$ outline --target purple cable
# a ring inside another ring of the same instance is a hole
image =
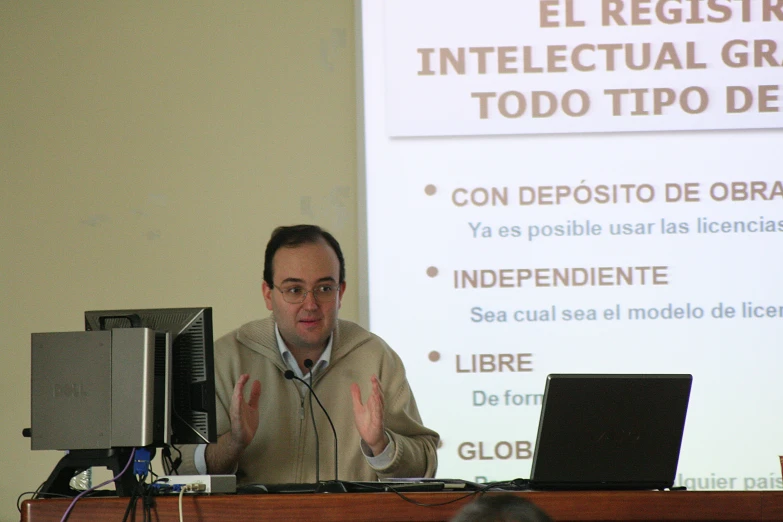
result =
[[[136,449],[134,448],[131,453],[130,457],[126,465],[122,471],[117,475],[111,479],[89,489],[82,492],[74,498],[61,519],[61,522],[66,521],[72,509],[80,498],[86,494],[111,483],[119,479],[128,469],[130,465],[134,458]]]

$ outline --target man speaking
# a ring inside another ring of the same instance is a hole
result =
[[[375,480],[396,477],[432,477],[436,473],[438,434],[423,425],[400,357],[380,338],[354,323],[337,318],[346,285],[344,257],[334,236],[312,224],[276,228],[267,245],[265,255],[263,296],[271,317],[247,323],[214,342],[218,442],[183,452],[184,468],[195,468],[199,473],[236,474],[238,484],[259,483],[315,483],[322,477],[353,481]],[[309,383],[334,425],[338,444],[334,443],[332,428],[327,417],[310,397]]]

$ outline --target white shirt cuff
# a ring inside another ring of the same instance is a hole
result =
[[[196,447],[194,454],[194,462],[196,469],[199,474],[206,475],[207,473],[207,465],[205,457],[205,451],[208,444],[201,444]]]
[[[361,441],[361,450],[371,467],[378,469],[383,469],[392,464],[396,449],[396,447],[393,439],[387,432],[386,434],[389,439],[389,442],[381,454],[372,456],[372,451],[364,440]]]

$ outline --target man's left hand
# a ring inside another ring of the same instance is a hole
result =
[[[384,428],[384,398],[377,376],[373,375],[371,379],[372,391],[366,402],[362,404],[360,387],[354,382],[351,386],[351,390],[355,423],[360,436],[369,447],[375,456],[381,454],[389,443]]]

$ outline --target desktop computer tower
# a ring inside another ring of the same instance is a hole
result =
[[[86,450],[128,447],[161,446],[170,442],[170,411],[171,339],[168,333],[156,332],[148,328],[117,328],[104,331],[38,333],[31,334],[31,449],[36,450]]]

